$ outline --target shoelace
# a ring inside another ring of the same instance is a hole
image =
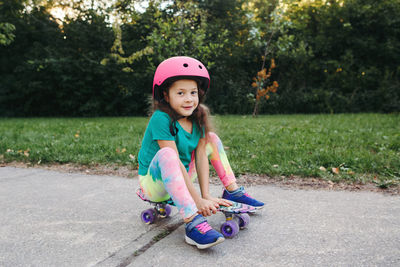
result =
[[[213,229],[211,227],[207,222],[203,222],[203,223],[198,224],[195,228],[199,230],[200,232],[204,234],[205,233]]]

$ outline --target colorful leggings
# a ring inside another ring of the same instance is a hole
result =
[[[183,218],[188,218],[197,213],[198,210],[193,199],[186,186],[182,172],[180,168],[180,160],[175,151],[171,148],[166,147],[159,150],[154,157],[150,165],[146,176],[139,175],[140,186],[145,195],[152,201],[158,202],[166,200],[171,197]],[[215,133],[210,132],[206,148],[206,153],[217,173],[221,181],[225,187],[236,181],[236,180],[229,163],[221,141]],[[193,182],[197,176],[195,165],[195,151],[193,151],[188,173]]]

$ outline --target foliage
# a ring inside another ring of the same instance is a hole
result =
[[[277,54],[278,69],[280,84],[280,94],[275,104],[285,110],[290,110],[294,112],[357,112],[364,110],[389,112],[398,110],[400,96],[399,83],[400,75],[398,67],[400,60],[397,52],[400,48],[399,31],[400,20],[397,15],[400,9],[400,3],[395,1],[363,1],[359,0],[325,1],[286,1],[287,7],[284,15],[286,20],[290,22],[283,26],[275,43]]]
[[[15,27],[13,24],[7,23],[0,23],[0,45],[9,45],[14,40],[15,36],[13,33],[15,31]]]
[[[279,91],[267,101],[260,102],[257,108],[258,113],[328,113],[373,111],[380,112],[399,112],[400,101],[400,2],[396,0],[375,1],[371,0],[208,0],[170,1],[152,0],[146,9],[140,12],[134,8],[138,1],[128,0],[110,2],[105,0],[89,1],[78,0],[72,1],[61,0],[41,1],[12,0],[0,2],[0,116],[88,116],[111,115],[146,115],[146,97],[151,94],[152,77],[156,67],[161,61],[171,56],[184,55],[196,57],[208,66],[211,77],[211,85],[206,102],[214,113],[231,113],[250,114],[254,109],[254,101],[248,101],[248,96],[254,93],[251,77],[264,67],[266,58],[274,58],[276,62],[273,80],[279,81]],[[58,18],[52,13],[56,7],[67,12],[64,18]]]

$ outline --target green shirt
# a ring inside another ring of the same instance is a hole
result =
[[[189,164],[191,160],[191,156],[193,151],[197,146],[202,135],[202,134],[196,123],[193,123],[191,134],[184,130],[180,124],[176,121],[176,126],[178,130],[177,134],[173,136],[170,131],[170,124],[172,120],[168,114],[159,110],[156,110],[150,119],[144,135],[138,157],[139,167],[139,175],[143,176],[147,174],[149,166],[155,155],[160,148],[156,140],[168,140],[175,141],[179,154],[180,159],[188,172],[189,170]]]

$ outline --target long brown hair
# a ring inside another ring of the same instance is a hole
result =
[[[205,131],[205,137],[207,138],[209,132],[213,130],[212,124],[209,118],[210,113],[208,107],[203,104],[205,97],[205,91],[200,87],[201,81],[194,78],[172,78],[174,79],[169,79],[164,82],[161,90],[169,94],[169,90],[174,82],[180,79],[188,79],[193,80],[197,83],[198,91],[199,103],[193,113],[187,118],[197,125],[201,132],[202,127]],[[169,103],[163,98],[159,102],[153,98],[153,108],[152,112],[153,114],[156,110],[160,110],[168,114],[172,120],[170,126],[170,131],[173,136],[177,135],[178,130],[176,126],[177,121],[182,118],[176,111],[172,109]]]

